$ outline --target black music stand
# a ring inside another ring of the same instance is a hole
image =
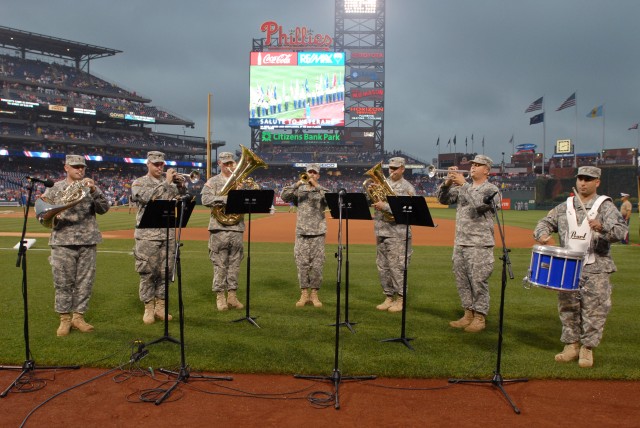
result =
[[[174,384],[168,389],[154,403],[159,406],[164,400],[170,396],[180,383],[186,383],[190,377],[198,379],[217,380],[232,380],[232,377],[217,377],[191,374],[186,363],[184,343],[184,308],[182,290],[182,282],[180,257],[181,237],[182,228],[185,227],[196,204],[195,198],[189,200],[183,199],[179,200],[177,204],[177,209],[179,213],[176,226],[178,229],[175,242],[174,276],[177,276],[179,317],[180,338],[181,366],[177,372],[168,370],[161,368],[159,371],[166,374],[176,376]],[[169,312],[165,307],[165,320]]]
[[[338,249],[336,256],[338,261],[337,270],[336,295],[336,312],[335,331],[334,368],[331,376],[322,376],[294,375],[295,378],[314,380],[326,380],[331,381],[334,385],[335,404],[334,405],[335,409],[340,409],[339,392],[339,385],[342,380],[368,380],[375,379],[376,375],[358,376],[350,376],[346,377],[342,375],[339,369],[339,347],[340,317],[340,302],[342,269],[342,224],[343,212],[346,211],[346,192],[342,191],[336,194],[338,199],[335,205],[338,209],[337,218],[339,219],[338,234]],[[326,193],[325,197],[330,195]]]
[[[345,308],[345,318],[344,322],[340,322],[340,326],[346,326],[352,333],[356,333],[352,326],[358,323],[349,321],[349,226],[349,220],[372,220],[368,202],[364,193],[346,193],[341,196],[343,201],[342,208],[342,213],[344,214],[346,235],[345,246],[345,300],[344,304]],[[339,193],[329,193],[325,195],[331,214],[332,218],[340,219]]]
[[[414,338],[407,338],[405,334],[407,299],[407,279],[408,259],[409,237],[409,225],[435,227],[424,197],[410,196],[388,196],[387,199],[395,219],[396,224],[406,224],[404,265],[403,278],[403,301],[401,327],[401,337],[381,340],[383,342],[401,342],[411,350],[415,350],[408,342]]]
[[[16,379],[12,382],[10,386],[0,393],[0,398],[6,397],[10,391],[16,387],[22,392],[31,392],[39,390],[43,388],[45,383],[33,378],[32,374],[36,369],[41,370],[72,369],[79,369],[81,366],[45,366],[37,367],[30,350],[29,337],[28,296],[27,267],[27,251],[29,247],[25,239],[28,215],[33,188],[34,183],[30,181],[28,187],[28,192],[24,214],[23,227],[18,250],[18,258],[16,263],[16,267],[22,267],[22,284],[23,306],[24,320],[23,327],[25,347],[25,360],[22,366],[0,366],[0,370],[22,370]],[[28,388],[24,385],[32,385]],[[26,376],[28,380],[23,380]]]
[[[143,215],[137,228],[165,228],[166,232],[165,243],[166,248],[165,263],[165,308],[164,331],[163,336],[146,344],[151,345],[164,341],[169,341],[176,344],[180,344],[180,341],[170,336],[168,328],[169,288],[169,252],[170,244],[169,233],[170,229],[176,227],[176,209],[178,201],[174,199],[169,200],[154,200],[147,203]]]
[[[491,201],[492,209],[494,213],[500,234],[502,244],[503,254],[500,258],[502,262],[501,293],[499,316],[498,341],[496,367],[492,379],[480,380],[456,379],[449,379],[448,383],[489,383],[498,388],[512,407],[516,414],[521,414],[520,410],[515,404],[507,393],[503,386],[504,383],[528,382],[528,378],[511,379],[505,380],[500,372],[502,351],[503,333],[504,307],[506,283],[507,283],[507,269],[511,280],[515,278],[511,269],[511,264],[508,253],[511,251],[506,247],[504,231],[499,219],[497,206],[492,196]]]
[[[251,244],[251,213],[269,213],[270,209],[273,204],[274,190],[231,190],[228,195],[225,209],[225,213],[230,214],[248,214],[247,229],[248,233],[247,256],[247,283],[245,308],[246,312],[245,317],[231,321],[236,322],[245,320],[259,328],[261,327],[255,321],[256,317],[250,317],[250,272],[251,260],[250,256]]]

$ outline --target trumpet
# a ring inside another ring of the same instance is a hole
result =
[[[304,172],[303,172],[299,174],[299,179],[305,183],[305,184],[308,183],[309,177],[308,173]]]
[[[470,176],[470,171],[464,170],[455,170],[441,169],[437,169],[434,165],[430,165],[426,167],[428,175],[430,179],[437,175],[441,178],[451,173],[458,173],[463,174],[464,177],[467,178]]]
[[[200,179],[200,174],[197,170],[193,170],[190,174],[181,173],[177,173],[175,177],[174,178],[173,183],[184,183],[188,180],[192,183],[197,183]],[[164,172],[162,177],[166,177],[166,172]]]

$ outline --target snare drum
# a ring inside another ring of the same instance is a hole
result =
[[[533,248],[528,280],[531,284],[547,288],[558,291],[573,291],[578,290],[583,262],[584,254],[580,252],[559,247],[539,245],[535,245]]]

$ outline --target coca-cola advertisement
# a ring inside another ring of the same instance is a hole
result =
[[[295,52],[267,51],[250,53],[250,81],[249,126],[263,129],[294,128],[312,129],[344,126],[344,101],[345,57],[343,52]]]

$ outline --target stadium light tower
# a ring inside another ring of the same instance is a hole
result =
[[[344,0],[344,12],[348,14],[355,13],[359,14],[366,13],[368,14],[372,13],[376,13],[376,8],[377,0]]]
[[[382,156],[384,152],[384,108],[385,86],[385,6],[386,0],[335,0],[335,26],[334,47],[336,52],[346,52],[345,81],[345,122],[344,137],[349,140],[360,141],[367,150],[373,148]]]

